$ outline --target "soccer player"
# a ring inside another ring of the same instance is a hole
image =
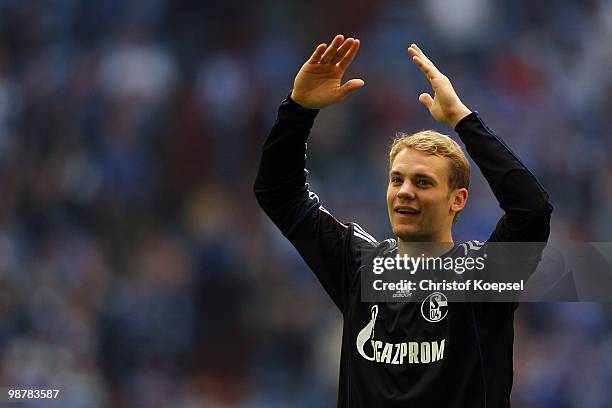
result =
[[[445,257],[482,250],[482,243],[473,240],[463,244],[454,243],[452,233],[453,222],[467,203],[470,172],[468,161],[458,144],[448,137],[430,130],[397,139],[391,148],[387,205],[392,229],[397,238],[379,242],[357,224],[340,222],[325,209],[306,183],[305,156],[307,139],[319,109],[341,101],[365,84],[360,78],[341,83],[344,73],[357,54],[360,40],[337,35],[330,44],[319,45],[297,74],[291,94],[281,104],[276,121],[263,147],[263,153],[254,189],[259,204],[306,261],[343,315],[343,335],[339,384],[338,407],[481,407],[498,408],[509,407],[513,375],[513,317],[517,303],[446,302],[438,296],[429,299],[430,315],[422,312],[425,303],[405,302],[371,303],[361,301],[362,252],[413,254],[418,243],[428,242],[446,244]],[[547,242],[552,208],[546,192],[533,175],[503,141],[486,126],[477,112],[470,111],[460,100],[449,81],[414,43],[407,50],[412,60],[430,81],[435,96],[423,92],[419,97],[436,121],[453,127],[472,158],[482,172],[505,213],[490,236],[487,242]]]

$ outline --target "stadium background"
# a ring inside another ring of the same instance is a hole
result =
[[[416,97],[429,87],[405,54],[405,46],[417,41],[452,81],[469,108],[478,109],[490,125],[512,145],[548,189],[555,207],[552,241],[610,241],[612,237],[612,70],[612,3],[608,0],[495,2],[491,0],[355,1],[294,1],[218,2],[154,0],[132,1],[0,0],[0,385],[54,385],[64,390],[66,407],[196,407],[323,407],[335,404],[341,317],[304,264],[257,207],[251,190],[261,145],[298,68],[316,45],[338,33],[360,37],[363,46],[347,76],[364,78],[367,86],[342,104],[322,111],[316,123],[309,152],[312,187],[340,220],[355,220],[378,238],[390,236],[384,197],[387,147],[396,130],[438,129]],[[609,408],[612,395],[612,306],[592,303],[523,305],[516,322],[514,407],[520,408]],[[501,213],[476,170],[469,206],[457,227],[458,239],[485,239]]]

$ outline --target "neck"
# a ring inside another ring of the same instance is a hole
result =
[[[411,257],[415,257],[423,255],[426,256],[433,257],[441,255],[449,251],[453,247],[454,243],[451,232],[446,235],[435,239],[421,240],[423,239],[413,240],[404,240],[398,237],[398,255],[406,255]]]

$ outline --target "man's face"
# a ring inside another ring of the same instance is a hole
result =
[[[387,193],[387,201],[390,220],[394,234],[403,241],[427,242],[452,242],[451,228],[455,214],[463,208],[467,199],[467,189],[450,190],[449,183],[449,166],[448,159],[408,148],[397,154],[393,162],[389,175],[389,183]]]

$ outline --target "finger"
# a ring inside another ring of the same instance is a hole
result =
[[[332,64],[337,64],[346,54],[350,49],[354,43],[356,41],[352,38],[347,38],[344,42],[340,47],[338,51],[331,61]]]
[[[431,110],[433,103],[433,99],[430,94],[426,93],[422,93],[419,97],[419,102],[420,102],[424,105],[430,110]]]
[[[344,70],[346,70],[350,65],[355,57],[360,46],[360,42],[359,40],[355,40],[355,41],[351,47],[347,52],[346,54],[338,64],[338,66]]]
[[[419,53],[424,55],[424,53],[417,44],[413,43],[412,45],[411,43],[411,48],[415,49]]]
[[[327,47],[327,45],[323,43],[319,45],[318,45],[308,61],[310,63],[318,63]]]
[[[418,45],[413,43],[410,48],[413,50],[414,50],[415,54],[421,57],[425,60],[429,62],[431,62],[427,56],[425,54],[418,46]]]
[[[342,95],[343,98],[347,96],[350,93],[358,89],[362,88],[365,84],[363,80],[359,79],[352,79],[348,81],[345,84],[340,87],[340,91]]]
[[[436,71],[432,65],[433,64],[428,64],[419,56],[413,56],[412,59],[413,61],[419,68],[427,77],[430,81],[435,77],[436,73]]]
[[[441,73],[433,63],[416,44],[412,44],[408,49],[409,54],[413,57],[413,61],[415,56],[423,63],[423,66],[428,67],[428,71],[433,75],[440,74],[441,76]]]
[[[324,53],[320,61],[320,63],[330,63],[330,62],[335,55],[338,50],[339,47],[342,43],[344,39],[345,38],[341,35],[337,35],[333,40],[330,45]]]
[[[411,57],[415,56],[419,56],[422,54],[418,52],[418,51],[414,46],[414,44],[407,48],[407,50]]]

